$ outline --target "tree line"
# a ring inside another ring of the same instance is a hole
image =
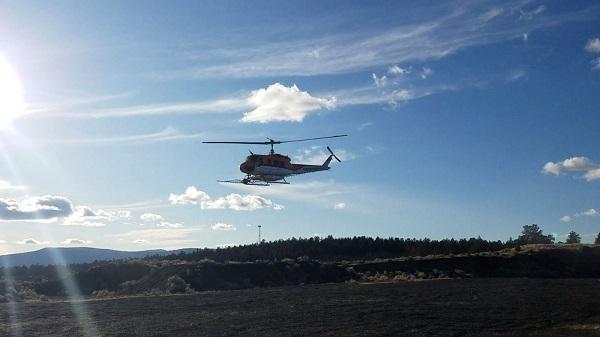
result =
[[[182,253],[166,257],[166,259],[197,260],[208,259],[216,261],[249,261],[304,257],[325,261],[356,260],[367,260],[379,258],[476,253],[485,252],[491,252],[527,244],[551,244],[555,242],[555,238],[551,235],[545,235],[537,224],[524,225],[519,238],[505,241],[497,241],[485,240],[480,237],[474,238],[432,240],[428,238],[423,239],[387,238],[358,236],[343,238],[326,237],[296,238],[266,242],[250,245],[243,245],[224,248],[210,249],[199,249],[190,253]],[[565,243],[581,243],[581,237],[572,230]],[[596,241],[600,244],[600,234]]]
[[[149,260],[184,260],[188,261],[211,260],[219,262],[232,261],[248,262],[260,260],[280,260],[288,258],[295,259],[300,258],[327,261],[360,260],[372,260],[378,258],[408,257],[415,256],[462,254],[498,251],[503,249],[514,248],[527,244],[551,244],[555,242],[555,237],[545,234],[537,224],[523,226],[521,234],[515,239],[504,241],[485,240],[479,237],[466,239],[445,239],[441,240],[405,238],[386,238],[359,236],[343,238],[326,237],[296,238],[253,244],[214,249],[210,248],[198,249],[192,252],[176,254],[165,256],[153,256],[145,259]],[[67,266],[42,266],[38,265],[11,267],[11,277],[17,280],[27,282],[41,282],[58,279],[68,273],[72,274],[115,263],[111,261],[97,261],[90,263],[75,264]],[[581,239],[580,235],[573,231],[566,238],[566,243],[579,243]],[[600,233],[594,242],[600,245]],[[4,278],[7,273],[1,272],[0,279]]]

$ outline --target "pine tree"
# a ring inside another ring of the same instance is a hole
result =
[[[555,238],[551,235],[545,235],[542,231],[537,224],[532,224],[530,225],[524,225],[523,228],[522,233],[517,240],[519,244],[547,244],[554,243]]]
[[[571,231],[568,236],[566,240],[567,245],[568,244],[573,244],[582,242],[581,241],[581,236],[574,231]]]

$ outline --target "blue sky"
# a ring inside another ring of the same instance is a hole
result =
[[[0,116],[2,151],[0,170],[0,253],[26,251],[48,246],[89,246],[133,250],[155,248],[206,247],[255,242],[259,223],[266,239],[319,235],[350,236],[356,235],[443,238],[479,236],[489,239],[516,237],[524,224],[537,223],[560,240],[573,229],[590,242],[600,229],[600,154],[598,148],[600,73],[600,5],[592,1],[438,1],[220,2],[28,2],[4,1],[0,5]],[[309,138],[343,133],[350,137],[306,143],[284,144],[275,149],[299,162],[319,163],[325,158],[324,146],[329,145],[344,159],[330,171],[292,178],[289,186],[262,187],[220,184],[215,180],[240,178],[239,165],[250,150],[265,153],[268,148],[201,144],[205,140],[252,140]]]

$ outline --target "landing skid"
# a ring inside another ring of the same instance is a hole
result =
[[[253,177],[247,177],[243,179],[223,180],[218,181],[216,182],[225,183],[237,183],[246,185],[261,186],[269,186],[272,184],[291,184],[285,180],[285,178],[275,181],[267,181]]]

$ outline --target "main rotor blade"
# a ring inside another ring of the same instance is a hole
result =
[[[277,142],[279,143],[284,143],[297,142],[315,140],[332,138],[345,137],[349,135],[345,134],[342,134],[344,135],[338,135],[322,137],[311,138],[294,140],[282,141]]]
[[[247,144],[264,145],[268,145],[272,143],[270,142],[245,142],[227,141],[204,141],[201,143],[212,144]]]
[[[345,134],[341,135],[337,135],[324,137],[309,138],[305,139],[292,140],[282,141],[278,141],[272,140],[264,142],[252,142],[230,141],[204,141],[201,143],[212,144],[240,144],[263,145],[271,145],[294,142],[298,142],[314,140],[333,138],[344,137],[349,136]]]

